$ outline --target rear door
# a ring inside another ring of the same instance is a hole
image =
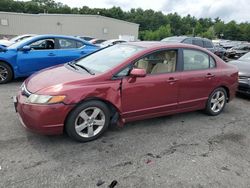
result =
[[[182,67],[183,72],[181,78],[179,82],[179,109],[183,109],[203,107],[205,105],[209,95],[216,88],[219,71],[216,68],[216,64],[214,59],[208,54],[198,50],[192,49],[183,49],[182,54],[183,55],[182,62],[183,62]]]
[[[84,43],[84,42],[77,40],[65,38],[56,38],[56,43],[58,46],[58,55],[57,57],[58,61],[65,63],[79,58],[85,56],[90,53],[94,51],[94,47],[89,46],[89,45]]]

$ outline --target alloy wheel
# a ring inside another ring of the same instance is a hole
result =
[[[216,113],[220,112],[223,108],[225,104],[226,100],[226,96],[225,96],[224,92],[223,92],[219,90],[220,91],[216,91],[213,95],[211,99],[210,105],[211,109],[214,113]]]
[[[105,124],[105,117],[104,113],[100,108],[96,107],[89,107],[80,112],[75,121],[75,129],[77,134],[82,137],[86,138],[90,138],[95,136],[99,133],[100,133],[103,128]]]
[[[8,69],[7,71],[6,67],[0,65],[0,82],[1,82],[5,81],[8,77]]]

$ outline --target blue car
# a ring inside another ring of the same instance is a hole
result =
[[[100,48],[90,43],[79,38],[67,36],[53,35],[40,35],[25,39],[10,46],[6,48],[0,45],[0,85],[8,82],[15,78],[22,77],[26,77],[39,70],[52,66],[72,61],[79,58],[87,55],[99,49]]]

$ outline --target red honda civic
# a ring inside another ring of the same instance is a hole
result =
[[[227,102],[234,98],[238,83],[238,70],[233,66],[225,63],[211,52],[196,46],[184,44],[169,44],[158,42],[137,42],[119,44],[103,49],[76,61],[43,70],[29,77],[22,85],[17,97],[14,97],[15,107],[21,122],[26,128],[36,132],[49,135],[54,134],[60,134],[65,131],[69,136],[78,141],[89,141],[98,138],[107,129],[110,124],[117,124],[122,125],[127,122],[178,113],[204,109],[209,115],[217,115],[222,112]]]

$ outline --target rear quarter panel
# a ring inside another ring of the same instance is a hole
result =
[[[229,101],[233,99],[235,96],[238,86],[238,69],[237,67],[226,63],[222,60],[219,58],[217,58],[218,64],[217,62],[218,70],[221,71],[219,75],[220,75],[219,78],[220,85],[225,87],[228,88],[229,96],[228,96]]]

